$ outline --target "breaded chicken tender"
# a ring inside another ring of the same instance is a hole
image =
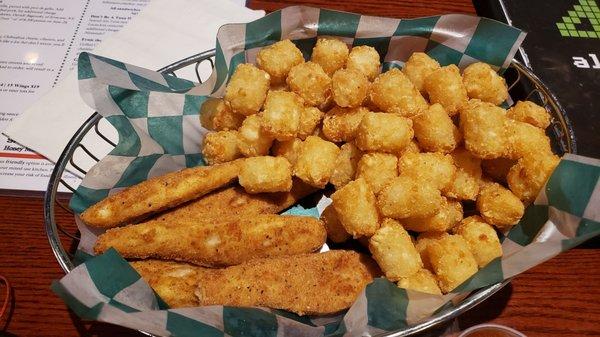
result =
[[[508,90],[505,79],[490,67],[490,65],[482,62],[477,62],[468,66],[464,69],[462,78],[468,94],[469,98],[474,99],[478,99],[482,101],[491,103],[495,105],[499,105],[509,97]]]
[[[400,176],[391,180],[378,195],[377,199],[377,203],[382,216],[389,217],[396,219],[401,219],[409,217],[419,217],[430,216],[439,211],[443,202],[439,189],[431,182],[425,181],[409,176],[405,176],[401,174]]]
[[[381,67],[380,56],[376,49],[370,46],[362,45],[364,46],[356,46],[352,48],[349,54],[348,58],[346,62],[346,69],[359,71],[371,81],[375,79],[379,75]]]
[[[362,178],[358,178],[339,189],[331,195],[332,203],[336,211],[338,218],[347,232],[356,238],[362,236],[372,236],[379,227],[379,214],[376,203],[375,195],[366,181]]]
[[[320,65],[325,72],[331,77],[337,70],[342,68],[345,66],[349,53],[348,46],[341,40],[333,38],[326,38],[320,37],[317,41],[315,46],[312,52],[311,61]]]
[[[312,62],[306,62],[295,66],[291,69],[286,80],[290,90],[302,97],[307,105],[314,106],[320,106],[326,103],[331,94],[331,79],[319,64]]]
[[[400,278],[397,283],[398,287],[406,289],[413,290],[425,293],[437,295],[442,295],[441,291],[437,284],[437,280],[431,271],[424,269],[420,269],[418,272],[409,277]]]
[[[226,186],[236,180],[238,171],[243,160],[238,160],[214,166],[189,168],[152,178],[127,188],[102,200],[90,207],[81,214],[81,219],[87,224],[95,227],[110,228],[137,221],[150,215],[176,206],[199,197],[219,188]]]
[[[467,92],[462,80],[458,67],[452,64],[436,70],[426,77],[424,83],[424,88],[428,95],[431,104],[440,103],[451,117],[455,115],[464,104],[468,102]]]
[[[231,161],[243,156],[239,149],[238,144],[238,132],[234,130],[235,131],[225,131],[211,132],[205,135],[203,140],[202,151],[203,157],[209,165],[219,164]]]
[[[476,156],[483,159],[491,159],[501,157],[506,152],[507,144],[507,134],[505,126],[507,120],[504,109],[497,107],[490,103],[486,103],[479,100],[471,100],[461,108],[460,117],[460,127],[463,134],[466,149]]]
[[[316,136],[308,136],[301,146],[298,157],[293,169],[294,175],[309,184],[316,187],[321,188],[325,187],[333,173],[335,167],[335,163],[340,150],[335,144],[322,139]]]
[[[356,137],[356,144],[362,151],[371,151],[393,153],[398,153],[404,149],[410,142],[414,135],[412,127],[412,120],[402,117],[396,114],[382,113],[366,113],[358,126]]]
[[[233,112],[228,102],[220,98],[209,98],[203,102],[200,112],[200,121],[202,126],[208,130],[219,131],[235,130],[239,128],[244,120],[245,116]]]
[[[248,193],[279,192],[286,192],[291,190],[292,186],[292,167],[288,160],[283,157],[260,156],[256,157],[248,158],[242,163],[240,172],[238,176],[239,183]]]
[[[261,123],[262,129],[266,135],[281,141],[293,139],[297,136],[300,124],[300,119],[304,109],[304,104],[301,97],[292,92],[280,91],[269,91],[267,95],[262,114]]]
[[[270,77],[268,73],[255,67],[253,64],[239,64],[229,81],[224,98],[231,106],[233,112],[247,116],[257,113],[261,108],[265,100],[270,84]]]
[[[215,191],[203,197],[180,206],[176,208],[163,213],[159,216],[146,222],[178,223],[182,221],[203,221],[210,218],[215,219],[234,217],[238,217],[257,214],[276,214],[286,209],[295,204],[301,199],[316,191],[315,187],[310,186],[295,178],[292,188],[290,192],[285,192],[254,194],[249,194],[240,186],[233,186]]]
[[[423,113],[417,116],[412,119],[415,136],[418,141],[420,147],[430,152],[435,152],[450,153],[456,148],[462,139],[462,135],[444,109],[440,104],[437,103],[432,105]]]
[[[98,237],[94,250],[98,255],[113,247],[125,258],[155,258],[182,261],[209,267],[218,267],[234,265],[257,258],[291,255],[313,252],[321,248],[326,239],[326,232],[323,223],[319,220],[311,217],[265,214],[239,218],[228,218],[188,221],[181,219],[179,223],[151,222],[111,229]]]
[[[502,256],[502,247],[495,229],[478,216],[472,216],[462,220],[461,224],[454,229],[453,232],[463,237],[468,244],[469,249],[472,253],[476,260],[479,268],[483,268],[490,262],[496,258]]]
[[[300,315],[320,315],[336,313],[350,307],[360,293],[380,273],[371,258],[352,251],[335,250],[323,253],[292,256],[250,261],[241,265],[218,270],[212,270],[199,282],[196,291],[200,305],[253,306],[261,306],[290,311]]]
[[[506,229],[518,223],[524,213],[524,206],[517,196],[507,189],[496,183],[488,183],[482,187],[476,202],[477,209],[485,221],[501,229]]]
[[[332,75],[332,89],[333,99],[338,106],[343,107],[357,107],[361,105],[366,98],[370,85],[367,77],[357,70],[347,69],[339,69]]]
[[[415,247],[419,253],[425,268],[431,271],[433,271],[429,257],[427,253],[427,248],[431,243],[436,241],[442,238],[449,236],[448,232],[423,232],[418,235],[415,245]]]
[[[477,263],[473,255],[469,249],[468,243],[459,235],[450,235],[431,242],[427,247],[426,252],[428,256],[435,274],[438,280],[438,284],[443,293],[448,293],[460,285],[478,271]]]
[[[297,137],[303,140],[310,135],[312,135],[320,123],[323,118],[324,114],[322,111],[315,107],[306,107],[301,111]]]
[[[403,175],[426,181],[431,184],[436,188],[440,190],[447,188],[451,184],[456,172],[456,167],[454,164],[452,156],[439,153],[407,153],[402,156],[398,163],[398,170],[402,176]]]
[[[462,220],[463,216],[463,209],[460,202],[443,198],[443,202],[439,211],[432,215],[423,217],[409,217],[402,220],[405,229],[418,232],[441,231],[446,231],[452,228]]]
[[[358,163],[362,156],[362,152],[352,143],[345,143],[340,147],[340,151],[337,158],[334,171],[330,179],[330,183],[334,185],[337,190],[354,179],[356,174]]]
[[[546,129],[550,125],[551,121],[551,116],[545,108],[538,105],[533,102],[529,101],[519,101],[507,111],[507,117],[511,119],[527,123],[542,129]]]
[[[284,141],[274,141],[271,151],[274,156],[283,157],[287,159],[290,163],[294,166],[297,160],[302,142],[299,138],[293,138],[295,139]]]
[[[534,201],[548,179],[560,161],[559,157],[552,154],[545,153],[541,154],[534,154],[525,156],[519,160],[515,165],[511,167],[507,175],[507,180],[509,188],[518,198],[527,203]]]
[[[371,101],[382,110],[386,112],[398,114],[404,117],[412,117],[417,115],[426,110],[428,106],[427,102],[409,79],[398,69],[395,68],[381,74],[373,81],[369,95]]]
[[[342,108],[336,106],[326,113],[323,120],[323,128],[322,126],[323,133],[327,139],[333,142],[347,142],[351,141],[355,138],[360,123],[365,114],[369,112],[366,108],[362,107],[354,108]]]
[[[208,269],[206,268],[179,262],[152,260],[131,261],[130,264],[141,276],[167,304],[170,308],[195,307],[199,306],[199,302],[195,292],[198,282],[203,279],[203,275]]]
[[[269,73],[271,80],[271,84],[275,84],[284,83],[287,76],[291,68],[296,65],[305,62],[301,51],[288,39],[286,39],[275,43],[269,46],[263,48],[258,52],[256,60],[258,68],[259,68]]]
[[[356,177],[361,177],[365,179],[375,194],[378,194],[390,180],[398,176],[398,159],[394,154],[378,153],[367,153],[362,156],[357,165]]]
[[[513,159],[504,158],[500,157],[501,158],[482,160],[481,165],[484,173],[487,176],[498,182],[505,183],[506,181],[507,175],[511,167],[515,165],[517,161]]]
[[[546,135],[543,130],[527,123],[517,121],[510,119],[506,119],[507,139],[507,145],[506,156],[510,159],[517,159],[529,154],[552,153],[550,144],[550,140]]]
[[[468,151],[462,147],[449,154],[453,157],[454,164],[457,168],[456,172],[453,179],[442,192],[446,196],[460,200],[475,200],[479,192],[480,184],[482,177],[481,159],[474,156]]]
[[[332,204],[329,204],[323,211],[320,217],[324,224],[327,234],[328,239],[335,243],[340,243],[346,241],[352,237],[345,229],[339,219],[336,211]]]
[[[424,85],[425,78],[427,77],[436,70],[440,68],[440,66],[438,62],[430,57],[426,54],[421,52],[414,52],[409,58],[402,69],[402,72],[408,77],[418,91],[419,90],[422,94],[425,94]]]
[[[246,118],[238,131],[238,146],[242,154],[247,157],[267,155],[274,139],[264,131],[262,127],[262,116],[258,115],[251,115]]]
[[[418,272],[423,266],[420,256],[414,245],[408,232],[396,220],[389,219],[384,219],[381,226],[369,240],[369,249],[373,257],[389,280],[394,281],[411,276]]]

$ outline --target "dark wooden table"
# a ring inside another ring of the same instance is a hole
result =
[[[584,247],[574,249],[550,260],[517,277],[513,282],[487,301],[464,315],[459,320],[462,329],[479,323],[492,322],[511,326],[530,336],[585,336],[600,335],[600,252],[597,241]],[[49,287],[52,280],[58,279],[64,274],[56,262],[48,244],[43,227],[42,197],[12,197],[2,196],[0,200],[0,274],[5,275],[13,285],[13,298],[11,315],[0,320],[0,336],[143,336],[137,332],[108,324],[83,322],[68,310],[58,297],[51,292]],[[329,1],[321,0],[295,1],[277,1],[255,0],[247,2],[250,8],[271,11],[287,6],[300,3],[312,6],[401,18],[434,15],[445,13],[475,13],[470,0],[429,0],[416,2],[404,0],[380,0]],[[59,209],[58,222],[72,226],[73,222],[71,215]],[[5,291],[0,285],[0,295]]]

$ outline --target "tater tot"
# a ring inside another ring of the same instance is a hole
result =
[[[412,139],[404,149],[403,149],[398,153],[398,157],[401,158],[404,154],[411,153],[420,153],[421,151],[418,144],[413,140]]]
[[[259,68],[267,72],[271,77],[271,84],[275,84],[284,83],[287,75],[292,67],[296,65],[305,62],[301,51],[288,39],[277,42],[269,46],[263,48],[258,52],[256,60],[258,68]]]
[[[506,178],[509,171],[511,167],[515,165],[517,161],[512,159],[504,158],[501,157],[499,158],[482,160],[481,164],[483,172],[489,177],[498,182],[506,183]]]
[[[261,126],[261,116],[257,115],[251,115],[245,119],[238,131],[238,146],[242,154],[247,157],[267,155],[274,139],[264,132]]]
[[[461,147],[452,152],[451,155],[457,168],[456,173],[452,181],[442,192],[446,196],[460,200],[475,200],[479,192],[481,177],[482,179],[481,159],[474,156],[468,151]]]
[[[312,135],[317,127],[320,123],[324,115],[322,111],[315,107],[307,107],[302,110],[300,115],[300,119],[297,137],[303,140],[310,135]]]
[[[420,269],[419,271],[411,276],[407,277],[400,278],[397,283],[398,287],[406,289],[413,290],[425,293],[437,295],[442,295],[440,288],[437,284],[437,280],[432,272],[426,269]]]
[[[546,109],[530,101],[519,101],[507,111],[507,117],[511,119],[527,123],[542,129],[546,129],[550,125],[551,121],[550,115]]]
[[[358,178],[339,189],[331,195],[332,203],[335,209],[339,219],[345,230],[355,238],[362,236],[372,236],[379,227],[379,214],[377,208],[375,195],[367,183],[363,178]]]
[[[362,156],[358,162],[356,174],[357,177],[363,177],[371,187],[374,193],[377,195],[390,180],[398,176],[398,159],[395,155],[383,153],[367,153]]]
[[[424,80],[424,88],[428,95],[431,103],[440,103],[445,109],[447,113],[451,116],[455,115],[464,104],[468,102],[467,92],[462,80],[458,67],[455,65],[448,65],[434,71]]]
[[[389,182],[379,194],[377,198],[378,206],[380,211],[383,216],[397,219],[401,219],[409,217],[423,217],[432,215],[440,210],[443,200],[440,191],[430,182],[417,179],[413,177],[400,175]]]
[[[396,113],[405,117],[412,117],[417,115],[426,110],[428,106],[427,102],[409,79],[398,69],[395,68],[379,75],[372,84],[369,94],[369,100],[385,112]]]
[[[460,202],[443,198],[443,202],[439,211],[432,215],[423,217],[410,217],[402,220],[404,227],[408,230],[419,232],[438,231],[446,231],[452,228],[462,220],[463,216],[463,209]]]
[[[326,113],[324,117],[322,130],[326,138],[334,142],[347,142],[351,141],[355,138],[360,123],[365,114],[369,112],[366,108],[362,107],[354,108],[347,108],[335,107]]]
[[[438,152],[449,153],[453,151],[461,140],[462,136],[460,132],[446,112],[440,104],[437,103],[432,105],[423,113],[413,118],[413,125],[415,136],[418,141],[420,147],[430,152]]]
[[[506,229],[518,223],[524,213],[524,206],[517,196],[507,189],[496,183],[492,183],[482,186],[480,193],[476,201],[476,207],[479,212],[485,221],[501,229]]]
[[[305,100],[306,104],[313,106],[319,106],[325,104],[331,95],[331,79],[325,72],[319,64],[312,62],[306,62],[295,66],[290,70],[286,80],[290,90],[301,96]]]
[[[241,165],[240,172],[238,176],[239,184],[249,193],[278,192],[286,192],[291,190],[292,184],[292,175],[291,164],[283,157],[260,156],[245,159]]]
[[[265,100],[270,83],[270,77],[268,73],[255,67],[253,64],[239,64],[228,83],[226,89],[224,98],[230,105],[234,112],[244,115],[251,115],[257,113],[261,108]]]
[[[356,135],[356,144],[362,151],[372,151],[394,153],[398,153],[404,149],[410,142],[414,135],[412,127],[412,120],[402,117],[396,114],[382,113],[366,113],[362,119],[358,127]]]
[[[533,202],[542,188],[560,161],[560,157],[547,153],[539,155],[532,154],[519,159],[517,163],[510,169],[507,175],[507,180],[510,190],[518,197],[525,202]]]
[[[310,136],[301,144],[300,151],[294,169],[294,175],[310,185],[323,189],[328,182],[335,168],[335,162],[340,150],[335,144],[322,139],[316,136]]]
[[[484,267],[495,258],[502,256],[502,248],[497,234],[493,227],[488,224],[480,216],[472,216],[464,219],[453,231],[456,234],[461,236],[468,244],[469,249],[474,256],[480,269]]]
[[[508,118],[506,122],[507,136],[507,149],[505,155],[510,159],[517,159],[531,153],[551,153],[550,139],[546,135],[543,130],[524,122],[516,121]]]
[[[337,213],[334,208],[332,204],[329,204],[323,211],[320,217],[324,224],[327,234],[328,239],[335,243],[340,243],[348,240],[351,236],[344,228],[338,217]]]
[[[436,188],[441,190],[447,187],[452,181],[456,172],[456,167],[451,156],[440,153],[407,153],[401,157],[398,163],[398,170],[400,174],[420,179],[426,181],[431,184]]]
[[[201,105],[200,116],[201,125],[208,130],[219,131],[237,130],[241,125],[245,117],[245,116],[233,112],[229,104],[221,98],[209,98]]]
[[[479,99],[483,101],[498,105],[505,101],[509,97],[507,85],[504,78],[491,68],[487,63],[477,62],[468,66],[464,69],[462,78],[468,94],[469,98]]]
[[[413,275],[423,268],[423,264],[408,232],[396,220],[389,219],[384,219],[381,226],[369,240],[369,249],[373,257],[387,278],[392,281],[397,281],[401,278],[409,277]]]
[[[340,151],[336,160],[335,168],[330,180],[337,190],[354,179],[359,161],[362,156],[362,152],[352,143],[345,143],[340,147]]]
[[[460,116],[460,127],[463,134],[466,149],[476,156],[483,159],[489,159],[501,157],[506,151],[507,143],[506,118],[504,109],[497,107],[490,103],[483,102],[479,100],[471,100],[461,109]]]
[[[426,250],[428,256],[434,273],[438,280],[438,284],[443,293],[448,293],[460,285],[477,272],[478,268],[477,262],[469,249],[468,243],[459,235],[450,235],[434,241],[429,244]]]
[[[292,92],[280,91],[269,91],[264,106],[264,110],[262,113],[261,126],[266,134],[278,140],[288,140],[293,139],[297,135],[300,123],[300,118],[304,108],[303,101],[299,96]]]
[[[446,232],[437,232],[432,231],[428,232],[424,232],[419,234],[416,241],[415,246],[420,255],[425,268],[432,271],[433,270],[426,250],[430,243],[450,235]]]
[[[335,72],[332,77],[332,89],[333,99],[338,106],[343,107],[357,107],[361,105],[366,98],[370,85],[367,77],[357,70],[347,69],[340,69]]]
[[[349,50],[347,45],[341,40],[333,38],[319,38],[312,52],[311,61],[320,65],[329,76],[333,75],[337,70],[343,68],[349,55]]]
[[[380,60],[380,56],[376,49],[370,46],[362,45],[364,46],[356,46],[352,48],[349,54],[348,58],[346,62],[346,69],[359,71],[364,75],[371,81],[375,79],[380,72],[381,65]]]
[[[275,156],[283,157],[287,159],[292,165],[295,165],[300,149],[302,142],[299,138],[295,138],[290,140],[284,141],[275,141],[271,150],[272,154]]]
[[[239,149],[237,139],[238,131],[219,131],[217,132],[211,132],[205,135],[203,140],[202,153],[204,158],[209,165],[219,164],[221,163],[228,162],[241,157],[242,155]]]
[[[410,80],[414,85],[421,93],[425,93],[424,86],[425,78],[436,70],[440,68],[440,66],[438,62],[430,57],[426,54],[421,52],[414,52],[409,58],[402,69],[402,71]]]

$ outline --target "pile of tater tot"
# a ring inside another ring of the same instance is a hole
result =
[[[491,261],[501,256],[502,251],[497,232],[504,232],[520,221],[527,205],[534,200],[559,161],[544,130],[551,124],[551,117],[544,108],[529,101],[520,101],[507,110],[499,106],[509,98],[506,81],[486,63],[472,63],[461,72],[456,65],[443,66],[424,53],[414,52],[401,69],[394,68],[381,74],[381,55],[371,46],[350,47],[337,38],[318,38],[309,62],[292,41],[284,40],[263,48],[257,53],[256,64],[239,64],[231,77],[223,98],[211,98],[201,107],[201,123],[209,131],[202,144],[203,156],[210,165],[247,157],[239,174],[239,183],[249,193],[290,191],[293,176],[319,189],[333,185],[332,202],[322,213],[330,241],[338,243],[354,239],[366,245],[388,279],[401,287],[434,294],[450,292]],[[462,208],[473,209],[466,218]]]

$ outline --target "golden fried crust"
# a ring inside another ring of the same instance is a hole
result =
[[[199,284],[196,293],[199,299],[200,305],[261,306],[287,310],[302,315],[309,314],[331,314],[349,308],[366,285],[372,281],[378,274],[377,268],[371,259],[352,251],[337,250],[318,254],[310,254],[250,261],[241,265],[219,270],[211,270]]]
[[[188,262],[203,266],[216,267],[236,265],[251,259],[307,253],[318,250],[326,241],[326,232],[323,224],[320,220],[310,217],[273,215],[256,215],[251,217],[214,219],[187,221],[183,219],[179,223],[150,222],[108,230],[98,238],[94,249],[97,254],[101,253],[112,247],[126,258],[156,258]]]
[[[96,227],[110,228],[137,221],[157,212],[171,208],[199,197],[233,182],[237,177],[242,160],[236,160],[227,163],[205,167],[197,167],[185,169],[149,179],[102,200],[89,208],[81,214],[81,219],[89,225]]]
[[[216,219],[224,217],[229,217],[253,214],[276,214],[290,207],[295,204],[301,199],[316,191],[316,189],[298,179],[294,179],[292,189],[290,192],[252,194],[245,192],[244,188],[240,186],[234,186],[218,190],[198,199],[162,214],[151,221],[155,221],[169,223],[178,223],[182,221],[198,221],[210,218]]]
[[[208,269],[184,263],[155,260],[131,261],[130,264],[169,306],[173,308],[188,307],[195,307],[200,305],[198,299],[195,295],[195,290],[199,281]]]

